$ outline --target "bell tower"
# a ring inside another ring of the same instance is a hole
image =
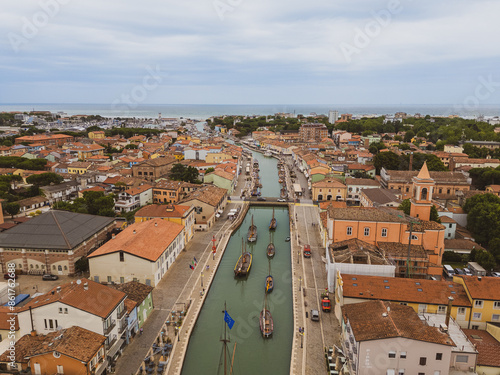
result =
[[[435,184],[435,181],[430,176],[426,163],[425,161],[418,175],[413,178],[413,195],[411,202],[410,216],[418,218],[422,220],[429,221],[430,219],[430,213],[432,205],[432,196]]]

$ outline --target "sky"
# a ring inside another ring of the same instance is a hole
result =
[[[496,0],[392,0],[388,1],[370,0],[149,0],[140,2],[127,0],[56,0],[22,1],[0,0],[0,103],[95,103],[115,105],[119,103],[154,104],[328,104],[333,103],[357,105],[416,104],[452,104],[472,107],[500,103],[500,43],[496,40],[500,32],[500,2]]]

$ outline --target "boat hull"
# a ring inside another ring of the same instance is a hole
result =
[[[271,230],[275,230],[277,226],[277,222],[276,219],[272,219],[270,222],[269,229]]]
[[[265,289],[266,293],[269,293],[273,291],[274,287],[274,281],[272,276],[270,275],[269,274],[266,278],[266,282]]]
[[[269,258],[273,258],[275,254],[275,248],[274,244],[270,243],[267,248],[267,255]]]
[[[234,271],[235,276],[239,277],[244,276],[246,276],[249,272],[251,267],[252,261],[252,254],[248,252],[246,252],[241,255],[240,256],[235,266]]]
[[[264,309],[260,314],[260,326],[261,332],[264,338],[267,338],[271,336],[274,328],[273,319],[270,311],[266,309]]]

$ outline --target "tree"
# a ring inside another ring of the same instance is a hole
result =
[[[441,221],[437,210],[435,206],[433,205],[431,206],[430,215],[430,221],[434,221],[438,223],[441,223]]]
[[[411,206],[411,202],[410,199],[404,199],[400,205],[399,204],[398,210],[402,210],[406,215],[410,215]]]
[[[215,171],[215,168],[212,167],[208,168],[205,172],[205,174],[207,174]]]
[[[14,217],[14,215],[18,214],[20,210],[20,205],[16,202],[10,202],[5,205],[5,210],[13,219]]]
[[[75,264],[75,270],[78,272],[88,272],[89,270],[89,262],[87,257],[82,257],[76,261]]]
[[[487,247],[488,243],[495,238],[500,238],[500,197],[492,194],[478,194],[466,200],[463,208],[467,215],[467,227],[472,233],[477,241],[482,245]]]
[[[475,257],[477,263],[478,263],[486,270],[492,270],[496,265],[495,259],[493,255],[487,251],[485,250],[478,250]]]
[[[138,145],[136,144],[129,144],[125,146],[125,149],[138,149]]]
[[[408,143],[412,142],[411,141],[415,136],[415,134],[413,130],[410,130],[406,132],[404,138],[404,142]]]
[[[374,158],[374,165],[376,169],[377,174],[379,174],[381,169],[384,168],[387,170],[398,170],[400,165],[400,159],[398,155],[391,151],[386,152],[382,152],[377,154]]]
[[[173,166],[170,172],[169,176],[172,180],[188,182],[193,183],[201,183],[198,179],[199,173],[197,169],[191,166],[187,167],[179,163]]]
[[[27,183],[32,184],[38,186],[46,186],[52,184],[59,184],[63,182],[63,177],[57,174],[50,172],[46,172],[48,173],[36,174],[32,175],[26,178]]]

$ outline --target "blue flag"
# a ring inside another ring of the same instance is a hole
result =
[[[224,321],[226,322],[230,330],[233,326],[235,322],[230,316],[226,310],[225,312]]]
[[[194,262],[197,263],[197,261],[195,257],[194,258]]]

